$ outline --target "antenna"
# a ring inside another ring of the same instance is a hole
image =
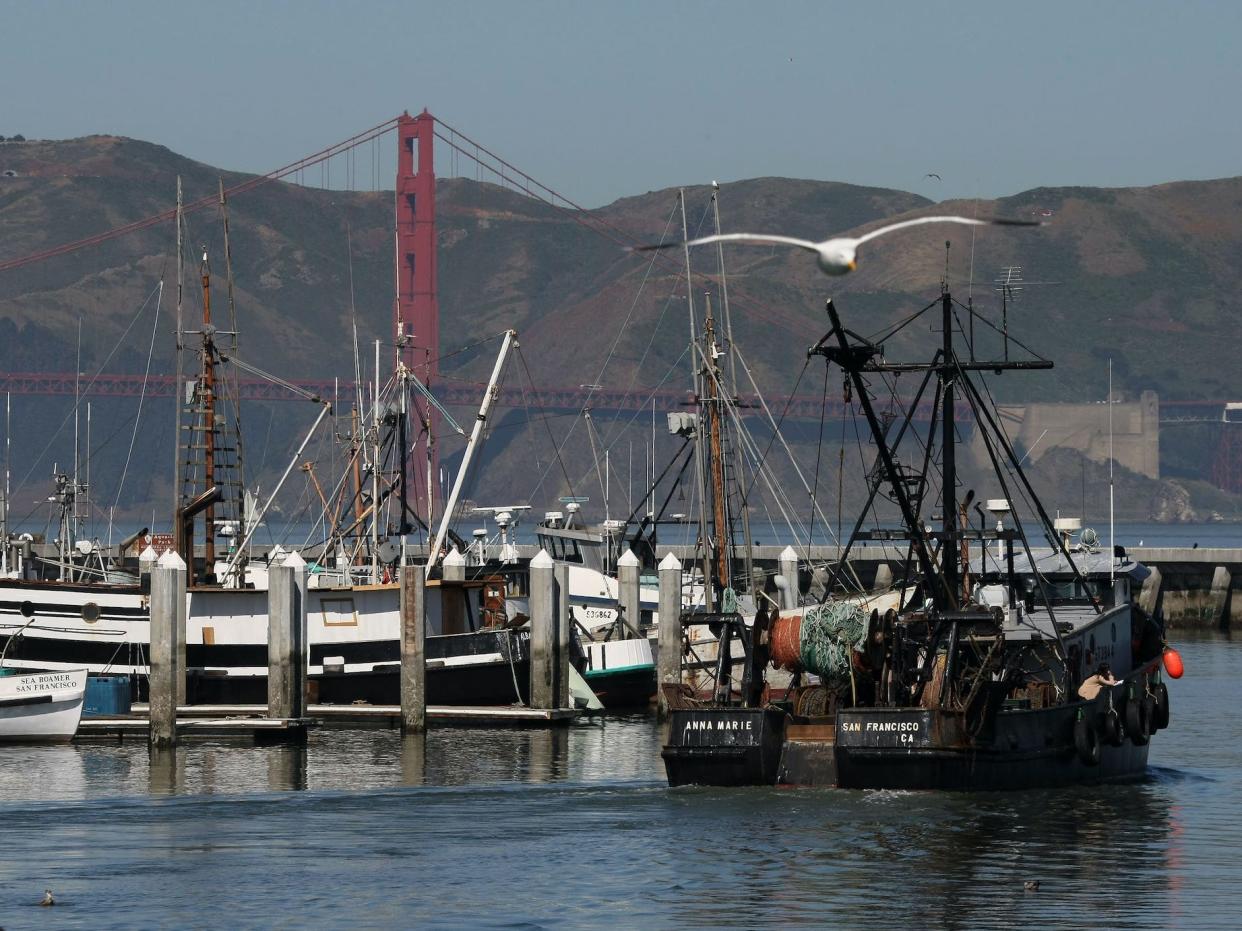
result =
[[[1009,361],[1009,350],[1007,320],[1007,312],[1009,303],[1016,301],[1023,290],[1022,266],[1009,265],[1001,269],[999,277],[994,280],[998,287],[993,289],[1002,295],[1002,332],[1004,344],[1004,360]]]

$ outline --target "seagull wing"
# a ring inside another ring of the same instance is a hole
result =
[[[903,221],[885,226],[865,234],[855,240],[856,244],[861,244],[900,229],[922,225],[942,223],[953,223],[976,226],[986,225],[1021,226],[1039,226],[1046,225],[1039,221],[1018,220],[999,218],[976,219],[957,216],[926,216]]]
[[[684,246],[691,247],[721,242],[734,242],[763,245],[787,245],[814,252],[817,252],[817,244],[807,240],[777,235],[737,233],[708,236],[683,242],[672,242],[648,245],[633,246],[633,251],[652,251]]]

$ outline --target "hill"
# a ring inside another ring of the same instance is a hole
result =
[[[993,280],[1003,266],[1020,265],[1028,284],[1008,313],[1010,335],[1058,363],[1052,376],[999,378],[993,390],[1002,399],[1103,399],[1109,358],[1118,390],[1131,395],[1150,387],[1167,399],[1222,398],[1237,393],[1235,357],[1242,339],[1235,326],[1242,243],[1242,179],[1177,183],[1142,189],[1042,188],[994,201],[933,203],[912,193],[820,181],[761,178],[721,186],[723,228],[770,230],[815,238],[936,211],[1048,219],[1040,231],[951,228],[881,239],[864,250],[857,273],[827,280],[802,253],[734,246],[727,251],[731,311],[738,344],[769,398],[793,389],[807,347],[824,330],[823,300],[830,295],[859,332],[877,332],[934,299],[946,274],[953,291],[1000,326]],[[627,252],[589,226],[606,224],[641,242],[681,236],[674,188],[626,198],[582,216],[492,184],[443,177],[438,183],[442,351],[446,376],[480,383],[495,351],[481,340],[513,326],[523,346],[518,378],[542,385],[677,386],[687,383],[685,291],[680,256],[667,263]],[[331,190],[272,181],[229,203],[241,357],[285,377],[352,377],[352,305],[363,345],[389,333],[392,301],[392,193]],[[0,365],[7,371],[72,371],[82,320],[82,371],[143,372],[151,333],[151,309],[137,313],[161,278],[172,284],[174,240],[170,222],[75,253],[0,274]],[[90,235],[171,208],[178,174],[189,202],[245,179],[138,140],[94,135],[83,139],[0,144],[0,207],[0,262]],[[509,410],[498,426],[478,497],[530,499],[537,507],[569,489],[566,481],[534,488],[532,472],[550,472],[552,450],[575,421]],[[14,480],[29,473],[31,483],[71,456],[65,437],[44,441],[49,428],[64,418],[65,399],[21,399],[14,431]],[[172,414],[152,404],[134,452],[148,465],[118,497],[100,492],[129,513],[144,513],[166,501]],[[246,411],[250,464],[269,484],[304,424],[289,406]],[[97,476],[114,474],[125,459],[134,404],[95,401]],[[217,287],[224,284],[220,225],[213,209],[189,217],[191,254],[206,246]],[[164,294],[153,372],[172,372],[171,286]],[[709,187],[685,188],[691,232],[710,230]],[[566,445],[570,479],[584,484],[592,461],[583,431]],[[717,293],[715,250],[699,250],[694,257],[695,291]],[[605,440],[643,452],[648,432],[600,420]],[[1165,459],[1187,479],[1206,478],[1207,447]],[[893,339],[892,355],[923,356],[931,338],[923,326]],[[186,269],[189,306],[197,302],[196,266]],[[824,386],[809,374],[797,391],[817,394]]]

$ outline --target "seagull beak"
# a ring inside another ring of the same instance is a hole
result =
[[[857,260],[851,260],[848,264],[848,270],[852,271],[856,270],[857,264]]]

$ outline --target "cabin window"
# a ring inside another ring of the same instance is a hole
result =
[[[344,598],[332,599],[324,598],[321,603],[322,621],[325,627],[356,627],[358,623],[356,611],[353,598]]]

